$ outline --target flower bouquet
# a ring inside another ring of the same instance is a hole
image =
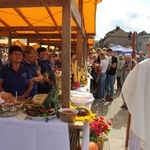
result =
[[[103,144],[103,142],[108,141],[108,140],[107,136],[110,131],[109,126],[113,125],[112,124],[110,120],[106,120],[103,116],[97,116],[99,117],[95,117],[94,119],[90,124],[90,141],[92,141],[96,143],[97,143],[97,144],[100,149]]]
[[[82,87],[81,86],[81,77],[83,76],[84,71],[84,67],[81,67],[81,68],[77,65],[77,61],[71,63],[72,79],[73,77],[72,82],[72,88],[75,89]],[[85,80],[85,78],[82,79],[83,80]]]

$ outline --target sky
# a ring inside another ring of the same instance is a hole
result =
[[[96,18],[96,33],[95,40],[99,40],[105,36],[108,32],[116,28],[116,26],[118,26],[122,29],[127,32],[132,32],[136,31],[138,33],[142,31],[147,31],[145,32],[150,33],[150,0],[102,0],[102,2],[98,4],[97,3]]]

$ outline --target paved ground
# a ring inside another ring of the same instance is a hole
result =
[[[105,141],[103,150],[128,150],[125,147],[125,145],[126,129],[128,114],[128,110],[124,109],[121,109],[120,107],[123,103],[122,98],[120,93],[115,93],[114,96],[114,100],[111,102],[105,102],[101,103],[97,102],[94,102],[92,106],[92,111],[99,115],[104,116],[112,121],[112,125],[110,134],[109,135],[109,141],[106,142]]]

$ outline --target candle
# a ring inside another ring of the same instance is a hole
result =
[[[17,94],[18,94],[16,90],[15,95],[15,101],[17,101]]]

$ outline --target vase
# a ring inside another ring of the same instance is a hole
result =
[[[73,82],[72,85],[72,87],[76,89],[81,87],[81,86],[80,82]]]
[[[104,144],[104,142],[100,142],[102,143],[97,143],[98,147],[99,150],[103,150]]]
[[[99,150],[103,150],[104,142],[102,141],[103,137],[103,135],[99,135],[97,139],[97,143]]]

